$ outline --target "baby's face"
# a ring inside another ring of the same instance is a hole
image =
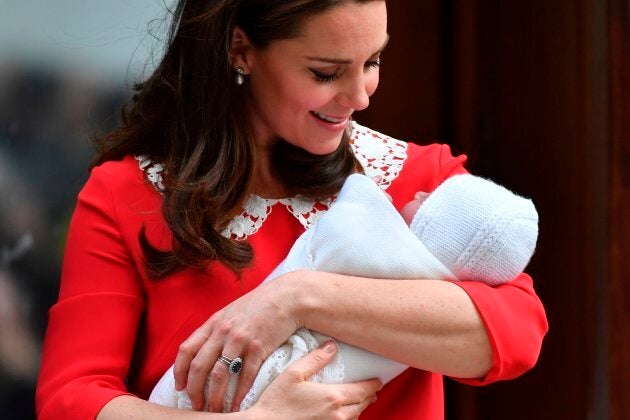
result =
[[[429,195],[429,193],[420,191],[415,194],[414,198],[403,207],[400,212],[403,218],[408,225],[410,225],[416,213],[420,207],[424,202]]]

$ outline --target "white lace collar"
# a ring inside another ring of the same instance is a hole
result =
[[[354,122],[350,145],[357,159],[362,166],[366,175],[374,180],[383,190],[387,189],[399,174],[407,157],[407,144],[360,125]],[[234,217],[220,234],[226,237],[238,240],[243,240],[257,232],[265,221],[275,205],[280,203],[307,229],[317,221],[321,215],[327,211],[335,198],[322,201],[307,200],[299,196],[281,199],[268,199],[252,194],[244,205],[242,213]],[[140,168],[158,192],[162,192],[164,188],[162,174],[164,167],[159,163],[153,162],[145,156],[135,156],[139,163]]]

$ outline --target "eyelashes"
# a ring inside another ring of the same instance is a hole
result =
[[[317,81],[323,83],[329,83],[335,81],[340,76],[339,72],[330,73],[326,73],[318,71],[314,69],[309,69],[312,73]],[[378,68],[380,67],[380,60],[375,60],[366,62],[364,67],[367,69]]]
[[[317,81],[324,83],[329,83],[335,81],[338,77],[338,73],[336,72],[331,74],[320,72],[316,70],[312,69],[310,69],[314,76]]]

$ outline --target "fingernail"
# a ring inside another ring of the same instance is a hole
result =
[[[324,352],[329,353],[334,353],[336,349],[336,345],[333,341],[329,341],[327,342],[326,342],[323,348]]]

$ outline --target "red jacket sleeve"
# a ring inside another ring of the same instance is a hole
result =
[[[522,274],[512,281],[496,287],[491,287],[482,283],[470,281],[457,282],[456,284],[464,289],[471,298],[481,316],[486,328],[492,348],[493,356],[492,367],[485,377],[480,379],[470,379],[454,378],[461,382],[473,385],[484,385],[500,380],[512,379],[523,374],[534,366],[539,356],[543,338],[548,330],[548,325],[543,305],[534,290],[532,279],[526,274]]]
[[[144,307],[140,278],[119,231],[111,188],[105,170],[96,167],[81,193],[71,222],[64,261],[59,301],[52,307],[43,350],[42,363],[36,396],[36,410],[39,419],[93,419],[105,404],[113,398],[126,393],[125,381],[133,351],[139,321]]]
[[[462,281],[456,283],[466,291],[475,305],[483,321],[491,343],[493,356],[492,367],[485,377],[480,379],[468,379],[456,378],[458,381],[472,385],[484,385],[497,381],[515,378],[530,370],[537,362],[541,349],[543,339],[548,330],[548,324],[544,308],[533,287],[533,282],[530,276],[523,273],[511,282],[494,288],[480,282]],[[443,146],[441,157],[440,183],[448,177],[467,172],[463,167],[466,158],[452,157],[447,146]]]
[[[543,305],[534,290],[532,279],[526,274],[522,274],[512,281],[497,287],[491,287],[481,282],[463,281],[455,283],[467,292],[477,309],[484,323],[491,343],[493,356],[492,366],[486,377],[479,379],[469,379],[453,378],[458,381],[473,385],[484,385],[500,380],[512,379],[526,372],[534,366],[540,353],[543,338],[548,330],[548,325]],[[409,158],[400,176],[392,186],[392,190],[396,192],[394,202],[400,207],[413,196],[414,192],[420,190],[430,192],[450,176],[467,172],[463,165],[467,159],[464,155],[453,157],[448,146],[435,144],[423,147],[409,144]]]
[[[399,175],[387,190],[393,200],[394,206],[399,210],[414,197],[415,193],[419,191],[431,192],[450,176],[467,173],[464,164],[468,158],[464,155],[453,157],[449,145],[433,144],[426,146],[419,146],[409,142],[407,151],[408,156]]]

